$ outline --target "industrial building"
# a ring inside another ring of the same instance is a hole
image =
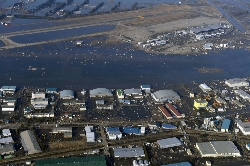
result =
[[[163,106],[159,106],[158,108],[167,119],[172,119],[173,118],[169,111]]]
[[[179,146],[183,145],[182,144],[181,142],[178,138],[174,137],[173,138],[169,138],[165,139],[157,140],[157,142],[160,148],[169,148]]]
[[[200,84],[199,87],[202,91],[206,93],[212,90],[209,86],[204,83],[205,84]]]
[[[245,78],[232,78],[234,79],[229,79],[225,81],[225,84],[232,88],[246,87],[249,86],[249,82],[247,82]]]
[[[109,140],[113,140],[118,138],[118,139],[122,138],[122,134],[119,129],[119,127],[107,127],[106,130],[108,137]]]
[[[72,127],[53,127],[52,132],[53,133],[72,133]]]
[[[107,166],[105,156],[85,156],[83,157],[74,157],[60,158],[48,159],[36,160],[35,162],[35,166],[53,166],[57,165],[72,166]]]
[[[7,144],[14,143],[13,139],[10,135],[9,137],[1,138],[0,139],[0,144]]]
[[[31,103],[35,109],[44,109],[48,106],[49,102],[48,103],[48,98],[32,98],[31,101]]]
[[[91,98],[96,97],[112,97],[113,95],[111,90],[106,88],[97,88],[89,91],[90,95]]]
[[[24,131],[20,133],[22,146],[23,146],[25,152],[26,151],[29,154],[27,155],[37,153],[43,152],[42,151],[36,138],[34,134],[31,130],[28,130]]]
[[[0,90],[3,94],[10,93],[12,94],[15,93],[15,92],[17,88],[16,86],[2,86],[2,88]]]
[[[135,148],[115,148],[113,149],[114,153],[114,156],[117,157],[123,158],[134,157],[145,157],[145,155],[144,151],[142,147],[139,147]]]
[[[156,102],[171,102],[180,100],[180,96],[177,94],[178,93],[172,90],[160,90],[158,91],[157,91],[153,93],[151,93],[151,95]]]
[[[224,29],[225,27],[223,25],[219,24],[212,24],[210,25],[197,27],[195,28],[190,28],[190,33],[193,34],[197,34],[206,32],[210,32],[215,30]]]
[[[196,143],[196,147],[200,153],[201,155],[201,157],[241,157],[240,152],[237,148],[232,141],[212,141],[210,142]]]
[[[164,165],[160,165],[163,166],[193,166],[188,162],[179,162],[181,163],[176,163]]]
[[[206,100],[202,99],[195,99],[194,102],[194,108],[198,109],[205,108],[207,107],[208,103]]]
[[[124,93],[122,89],[116,89],[116,94],[118,98],[119,99],[123,99],[124,97]]]
[[[239,128],[243,135],[250,135],[250,122],[244,122],[238,121],[237,124],[238,129]]]
[[[241,90],[235,90],[234,92],[238,95],[243,99],[246,100],[250,100],[250,95],[244,91],[240,89]]]
[[[167,124],[163,123],[162,126],[163,129],[177,129],[177,127],[171,124]]]
[[[47,88],[46,91],[47,94],[51,94],[58,93],[58,89],[56,88]]]
[[[228,132],[230,127],[231,120],[229,119],[224,119],[222,123],[221,130],[221,132]]]
[[[14,145],[12,144],[8,144],[4,145],[0,145],[0,154],[3,155],[11,154],[15,152]]]
[[[2,131],[2,135],[5,137],[10,137],[11,135],[10,129],[3,129]]]
[[[15,106],[11,106],[3,105],[1,106],[2,112],[14,112],[15,110]]]
[[[32,97],[33,99],[38,98],[45,98],[45,92],[32,92]]]
[[[74,99],[74,91],[70,90],[64,90],[60,92],[60,99]]]
[[[140,89],[136,89],[132,88],[130,89],[126,89],[125,88],[124,93],[126,97],[131,96],[133,96],[135,98],[142,98],[142,96],[143,98],[142,93]]]
[[[173,116],[173,117],[177,118],[181,118],[184,117],[184,116],[180,114],[178,110],[170,103],[166,103],[166,108],[170,111]]]
[[[93,131],[93,126],[85,126],[85,131],[87,142],[95,142],[95,133]]]
[[[127,126],[123,127],[123,133],[128,134],[129,134],[132,135],[130,134],[141,135],[142,134],[140,128],[134,127],[125,127]]]
[[[145,93],[151,93],[151,86],[149,85],[141,85],[140,87],[142,91],[145,91]]]

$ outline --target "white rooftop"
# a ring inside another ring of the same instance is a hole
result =
[[[158,145],[159,143],[160,148],[168,148],[182,145],[182,144],[179,139],[178,139],[175,137],[171,138],[164,139],[158,140],[157,141]]]

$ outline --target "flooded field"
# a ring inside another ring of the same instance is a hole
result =
[[[103,25],[101,26],[91,26],[78,28],[74,28],[65,30],[60,30],[43,33],[38,33],[32,34],[22,35],[11,37],[11,38],[14,42],[23,43],[30,43],[43,41],[47,41],[55,39],[70,38],[68,37],[79,36],[86,34],[90,34],[100,32],[107,31],[111,30],[115,28],[115,26],[107,25]]]

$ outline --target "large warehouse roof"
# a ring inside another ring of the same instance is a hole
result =
[[[144,151],[142,147],[137,147],[139,148],[114,148],[114,156],[117,157],[141,157],[145,156]]]
[[[230,87],[238,87],[245,86],[249,86],[249,82],[247,82],[245,78],[232,78],[234,79],[229,79],[225,81],[225,84],[229,86]]]
[[[90,90],[90,97],[103,96],[104,97],[105,96],[109,96],[107,97],[113,96],[112,91],[110,89],[104,88],[95,88],[97,89]]]
[[[60,92],[60,98],[62,99],[67,98],[65,99],[70,99],[74,98],[74,91],[70,90],[64,90]]]
[[[172,90],[160,90],[158,91],[157,91],[153,93],[152,92],[152,97],[158,102],[165,102],[171,100],[169,101],[173,101],[180,100],[180,96],[177,94],[178,93]]]
[[[32,154],[41,152],[41,149],[34,134],[31,130],[27,130],[25,131],[24,131],[20,133],[22,145],[25,148],[23,149],[29,153],[27,154]]]
[[[86,156],[84,157],[77,157],[63,158],[47,159],[39,160],[35,161],[35,165],[38,166],[52,166],[56,165],[71,166],[102,166],[106,166],[106,161],[104,156]]]
[[[239,151],[232,141],[214,141],[210,142],[196,143],[196,146],[200,153],[202,157],[224,157],[231,156],[235,157],[236,156],[240,156],[240,152]]]
[[[179,162],[181,163],[176,163],[164,165],[160,165],[163,166],[193,166],[188,162]]]
[[[203,26],[195,28],[190,28],[190,32],[191,30],[192,32],[198,34],[196,33],[207,32],[213,30],[218,30],[216,29],[224,28],[222,25],[218,24],[210,24],[212,25]]]
[[[178,139],[175,137],[171,138],[164,139],[158,140],[157,141],[158,145],[159,143],[160,148],[168,148],[182,145],[182,144],[179,139]]]

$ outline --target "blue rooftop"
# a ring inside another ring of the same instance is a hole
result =
[[[231,120],[229,119],[224,119],[222,123],[221,129],[229,129],[230,124]]]
[[[164,165],[160,165],[163,166],[193,166],[188,162],[181,162],[179,163],[170,164]]]
[[[140,134],[141,132],[139,128],[128,127],[124,127],[123,129],[123,133],[132,134]]]
[[[107,132],[112,131],[120,131],[118,127],[107,127],[106,130]]]
[[[167,129],[176,129],[177,127],[171,124],[162,124],[162,128]]]
[[[151,88],[150,85],[141,85],[141,87],[142,89],[147,88]]]

